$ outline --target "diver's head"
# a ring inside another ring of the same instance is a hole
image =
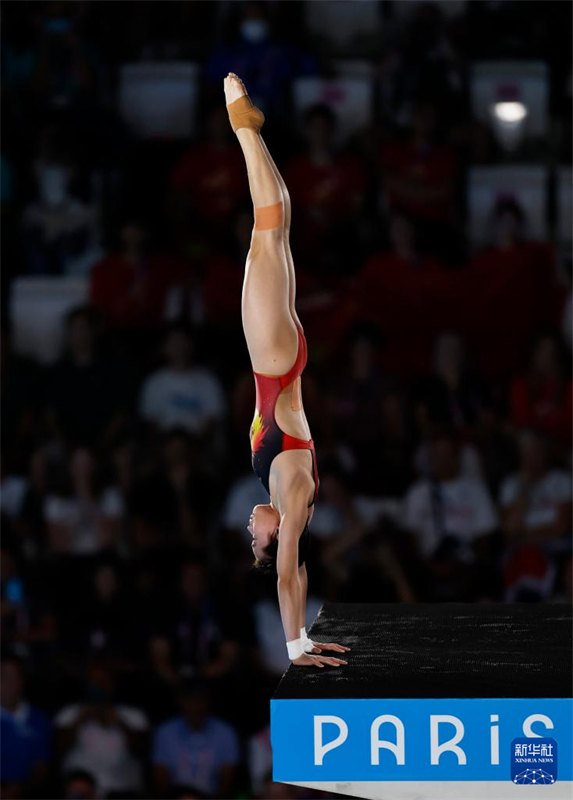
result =
[[[251,546],[255,559],[255,566],[264,567],[272,565],[275,561],[278,548],[278,533],[280,518],[278,511],[269,503],[254,506],[247,528],[253,537]]]

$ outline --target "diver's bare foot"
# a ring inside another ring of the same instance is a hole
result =
[[[224,89],[226,101],[226,104],[229,105],[240,97],[247,94],[246,89],[241,79],[234,73],[228,73],[227,77],[224,80]]]
[[[227,107],[232,128],[236,132],[240,129],[250,129],[258,133],[265,121],[264,114],[254,105],[249,97],[244,84],[238,76],[234,73],[229,73],[224,80],[224,89]]]

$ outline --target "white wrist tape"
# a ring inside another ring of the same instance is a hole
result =
[[[289,658],[292,661],[296,660],[297,658],[305,652],[303,646],[303,642],[301,638],[298,639],[287,641],[286,645]]]
[[[314,646],[312,642],[307,635],[306,628],[302,627],[300,630],[300,636],[304,652],[311,653],[314,648]]]

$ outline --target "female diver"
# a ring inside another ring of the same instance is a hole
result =
[[[252,103],[241,80],[232,72],[224,80],[225,97],[231,125],[237,136],[245,158],[254,210],[254,227],[245,270],[242,299],[242,321],[256,384],[256,410],[250,433],[253,468],[270,496],[270,503],[254,506],[248,528],[252,536],[252,549],[258,566],[272,565],[276,560],[279,605],[290,659],[296,665],[339,667],[347,662],[339,658],[322,655],[323,650],[345,653],[349,648],[338,644],[313,642],[307,637],[305,627],[307,584],[305,558],[309,534],[308,528],[319,486],[314,446],[302,405],[301,378],[307,359],[307,345],[295,307],[295,273],[289,242],[291,210],[289,194],[260,134],[265,116]]]

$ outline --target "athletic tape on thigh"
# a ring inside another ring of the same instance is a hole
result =
[[[256,208],[254,212],[255,216],[255,230],[267,230],[280,227],[283,225],[284,212],[283,207],[283,203],[280,202],[273,205]]]

